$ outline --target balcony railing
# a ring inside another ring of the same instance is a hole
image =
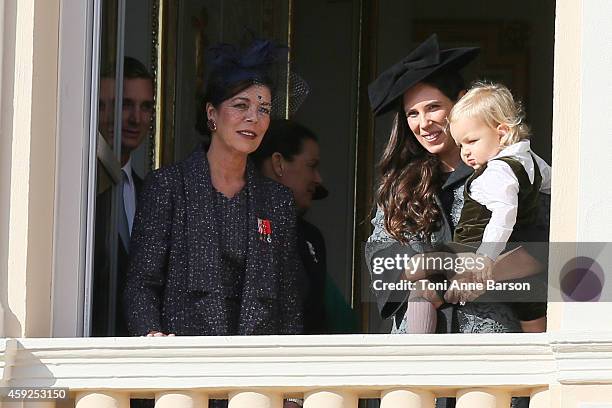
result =
[[[207,407],[209,398],[229,399],[230,408],[280,408],[284,397],[304,397],[304,406],[310,408],[356,408],[359,399],[381,398],[381,408],[432,408],[437,397],[456,397],[458,408],[509,407],[511,396],[531,396],[530,408],[551,407],[550,389],[555,386],[582,384],[612,384],[612,332],[596,333],[494,334],[468,335],[372,335],[221,337],[0,339],[0,363],[1,385],[11,387],[68,387],[77,408],[129,407],[129,398],[156,398],[156,407]]]

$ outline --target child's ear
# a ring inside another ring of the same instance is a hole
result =
[[[501,123],[503,124],[499,124],[496,128],[498,134],[500,138],[503,138],[510,130],[509,126],[507,124]]]

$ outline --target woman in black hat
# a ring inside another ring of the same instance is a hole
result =
[[[303,274],[297,253],[296,216],[293,196],[288,188],[260,175],[248,159],[248,155],[257,149],[270,123],[273,83],[270,72],[285,50],[265,40],[254,40],[249,47],[242,50],[226,44],[213,47],[209,61],[213,68],[208,79],[205,108],[210,144],[207,150],[201,147],[183,161],[150,173],[145,181],[135,220],[130,253],[130,266],[125,293],[126,314],[130,335],[164,336],[168,334],[185,335],[297,334],[302,332],[302,304],[298,290],[298,277]]]
[[[420,253],[433,249],[437,243],[450,242],[463,205],[463,186],[472,170],[460,160],[460,151],[447,130],[447,116],[455,103],[465,92],[464,82],[458,71],[477,56],[479,49],[472,48],[439,49],[437,38],[433,35],[402,60],[380,75],[369,87],[370,100],[375,116],[390,111],[396,112],[390,137],[379,164],[381,176],[376,198],[377,212],[373,221],[374,231],[366,247],[366,255],[371,271],[376,260]],[[392,332],[431,332],[433,328],[420,326],[436,320],[427,317],[437,312],[437,332],[520,332],[519,321],[506,303],[468,303],[462,306],[444,305],[437,310],[428,302],[411,302],[412,316],[421,314],[423,319],[405,319],[409,291],[381,290],[374,292],[383,318],[394,316],[395,323]],[[497,280],[503,280],[509,263],[524,276],[539,272],[540,265],[523,250],[499,261],[499,269],[494,269]],[[386,282],[397,282],[405,278],[414,281],[426,278],[424,273],[406,276],[406,269],[398,268],[375,272],[375,277]]]

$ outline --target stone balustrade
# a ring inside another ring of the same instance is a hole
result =
[[[303,398],[305,408],[357,408],[360,399],[380,399],[380,408],[433,408],[437,397],[456,397],[458,408],[509,408],[512,396],[530,396],[530,408],[557,407],[564,386],[598,386],[612,394],[612,332],[596,333],[444,335],[367,335],[135,338],[0,339],[0,385],[12,387],[68,387],[73,400],[35,406],[91,408],[128,408],[130,398],[155,398],[157,408],[208,408],[210,399],[229,399],[229,408],[282,408],[284,398]]]

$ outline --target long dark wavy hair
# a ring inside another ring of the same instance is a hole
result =
[[[429,242],[432,232],[438,228],[440,219],[440,209],[436,203],[435,196],[441,186],[441,171],[439,157],[430,153],[419,143],[407,123],[406,114],[400,97],[389,140],[378,165],[381,177],[376,197],[376,204],[384,211],[384,226],[388,233],[396,240],[402,243],[408,243],[407,234],[416,234]],[[421,81],[438,89],[452,101],[456,103],[460,94],[465,88],[464,80],[457,71],[447,71],[438,73]]]

